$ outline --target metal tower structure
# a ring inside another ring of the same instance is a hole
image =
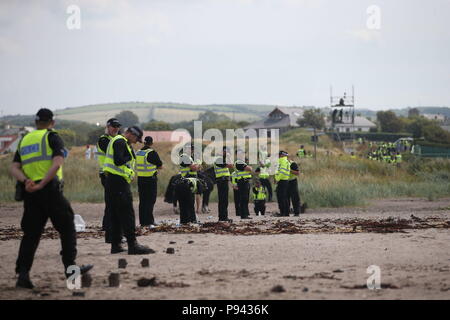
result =
[[[330,85],[330,98],[331,118],[332,126],[333,130],[337,137],[337,141],[342,141],[341,136],[347,139],[354,139],[355,109],[355,101],[354,86],[352,86],[352,92],[349,97],[345,91],[343,95],[337,96],[333,95],[333,89]],[[342,135],[339,133],[344,133]]]

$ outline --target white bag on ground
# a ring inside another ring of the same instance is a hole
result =
[[[86,226],[85,222],[81,216],[79,215],[74,215],[74,220],[76,232],[85,232]]]

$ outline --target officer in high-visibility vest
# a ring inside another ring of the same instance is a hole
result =
[[[229,187],[230,173],[229,169],[234,167],[229,162],[229,153],[227,147],[223,147],[222,155],[217,158],[214,163],[215,178],[217,186],[218,198],[218,216],[220,221],[230,222],[230,219],[228,217],[228,201]]]
[[[181,151],[180,149],[180,155],[183,154],[189,155],[193,160],[193,163],[195,163],[197,167],[197,170],[190,170],[188,174],[190,178],[191,177],[195,177],[198,178],[198,173],[201,169],[202,162],[200,159],[199,151],[195,150],[194,143],[190,143],[185,145]],[[196,209],[195,210],[196,214],[200,214],[200,209],[202,201],[202,192],[205,191],[201,188],[197,188],[197,190],[195,196],[195,204]]]
[[[270,180],[269,168],[270,166],[270,159],[266,159],[264,163],[260,163],[260,167],[258,167],[255,171],[262,185],[266,190],[268,195],[268,201],[271,202],[272,200],[273,195],[272,186]]]
[[[238,151],[237,159],[234,165],[237,175],[236,179],[238,187],[239,197],[239,211],[241,219],[252,219],[250,216],[248,207],[250,194],[250,181],[252,177],[252,167],[248,166],[246,161],[241,159],[245,156],[243,155],[240,156]]]
[[[235,209],[236,216],[240,216],[240,196],[237,181],[237,171],[235,170],[231,173],[230,177],[231,179],[231,183],[233,190],[233,197],[234,201]]]
[[[305,158],[306,156],[306,152],[303,145],[301,145],[299,150],[297,152],[297,157],[300,158]]]
[[[180,224],[197,223],[198,221],[196,217],[195,210],[195,195],[202,192],[205,186],[203,180],[196,177],[191,177],[180,177],[176,184],[175,189],[178,194],[177,198],[179,202],[180,208]]]
[[[113,254],[125,251],[121,245],[122,231],[127,240],[128,248],[128,254],[132,255],[139,254],[148,254],[155,251],[145,246],[138,244],[135,233],[136,226],[130,184],[134,177],[135,154],[130,145],[142,141],[143,132],[138,126],[132,126],[127,129],[124,135],[118,135],[113,138],[108,145],[103,170],[106,176],[106,199],[111,216],[111,222],[112,240],[111,253]]]
[[[288,191],[289,203],[292,204],[294,216],[299,216],[300,213],[304,213],[306,208],[306,203],[301,205],[300,197],[298,187],[298,182],[297,177],[299,176],[300,170],[298,165],[295,161],[290,161],[290,172],[288,186]]]
[[[15,154],[11,169],[11,173],[23,188],[24,212],[21,224],[23,235],[20,245],[18,257],[15,270],[18,275],[16,287],[32,289],[34,286],[30,279],[29,274],[40,239],[42,233],[49,217],[60,236],[62,249],[61,254],[66,276],[70,275],[67,268],[76,265],[75,261],[77,253],[76,244],[76,234],[74,222],[74,214],[70,204],[63,194],[63,168],[65,150],[63,141],[57,133],[52,130],[54,123],[52,110],[46,109],[40,109],[37,113],[35,118],[36,130],[25,135],[21,141]],[[90,270],[93,265],[80,266],[80,272],[84,273]]]
[[[197,223],[197,218],[195,212],[195,195],[203,190],[198,182],[197,173],[199,169],[199,165],[195,163],[190,155],[183,153],[180,157],[180,175],[173,181],[174,185],[174,196],[178,202],[180,213],[180,224]]]
[[[277,171],[275,175],[275,182],[277,185],[276,191],[277,195],[277,199],[280,212],[278,216],[289,216],[288,188],[288,185],[290,173],[290,163],[288,159],[288,153],[284,151],[280,151],[279,154],[278,166]]]
[[[396,153],[395,156],[397,165],[398,163],[399,165],[402,161],[402,155],[400,153]]]
[[[153,139],[150,135],[144,138],[144,147],[136,153],[136,171],[138,178],[139,204],[139,221],[141,226],[147,226],[151,227],[155,225],[153,211],[157,196],[157,170],[162,169],[163,164],[157,152],[152,147],[153,143]]]
[[[254,187],[252,189],[253,196],[254,202],[254,210],[256,215],[265,215],[266,205],[266,190],[259,180],[256,180],[255,183]]]
[[[98,140],[96,148],[97,148],[96,154],[99,167],[99,175],[101,183],[104,189],[104,198],[105,204],[104,215],[102,221],[102,228],[105,232],[105,243],[112,243],[111,236],[111,218],[108,207],[106,201],[106,194],[105,187],[106,177],[103,171],[103,165],[105,161],[105,156],[109,142],[114,137],[119,133],[121,126],[120,122],[116,118],[112,118],[107,121],[106,125],[105,134],[101,135]]]

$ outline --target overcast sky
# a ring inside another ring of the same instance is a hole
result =
[[[328,106],[329,102],[329,88],[332,84],[336,94],[350,91],[352,83],[356,88],[357,107],[376,109],[413,106],[450,106],[450,0],[234,0],[74,0],[66,1],[52,0],[20,1],[0,0],[0,109],[4,114],[31,113],[44,106],[53,109],[97,103],[131,101],[164,102],[182,102],[196,104],[230,103]],[[74,4],[81,9],[81,29],[69,30],[67,26],[67,7]],[[367,23],[374,15],[366,13],[369,5],[377,5],[381,11],[380,29],[368,29]]]

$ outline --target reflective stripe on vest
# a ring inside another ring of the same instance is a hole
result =
[[[248,165],[243,161],[241,160],[237,160],[235,161],[236,175],[236,180],[238,181],[242,179],[251,179],[252,176],[250,172],[246,171],[242,171],[237,169],[237,165],[240,164],[242,164],[246,166]]]
[[[184,167],[180,165],[180,171],[179,171],[182,177],[186,177],[186,176],[191,174],[190,167],[191,166],[185,167]],[[194,164],[193,158],[186,154],[181,154],[180,157],[180,162],[183,157],[188,157],[190,161],[191,164]]]
[[[284,180],[288,180],[290,175],[290,163],[287,157],[282,157],[280,158],[279,159],[279,163],[277,172],[275,177],[277,181]]]
[[[112,138],[108,146],[107,151],[105,157],[105,162],[103,166],[103,171],[123,177],[129,184],[134,176],[134,170],[132,169],[134,166],[134,155],[125,137],[121,135],[118,135]],[[124,139],[129,153],[132,159],[126,164],[120,166],[116,166],[114,162],[114,150],[113,146],[116,140]]]
[[[157,166],[148,162],[147,159],[148,153],[152,152],[154,150],[152,149],[149,149],[145,150],[141,150],[136,153],[136,171],[138,176],[141,177],[150,177],[154,176],[157,170]]]
[[[218,178],[225,177],[229,177],[230,175],[229,169],[226,167],[223,168],[216,165],[215,161],[214,163],[214,167],[215,177]],[[221,158],[223,162],[223,157],[218,157],[216,161]]]
[[[269,174],[268,169],[264,167],[260,167],[260,178],[265,179],[269,178]]]
[[[20,143],[18,150],[20,155],[22,168],[26,176],[30,179],[34,181],[42,180],[47,174],[52,165],[52,150],[50,147],[48,140],[48,136],[51,131],[45,129],[40,130],[36,130],[27,134]],[[61,181],[63,177],[62,171],[62,167],[60,167],[57,172],[57,176]]]

